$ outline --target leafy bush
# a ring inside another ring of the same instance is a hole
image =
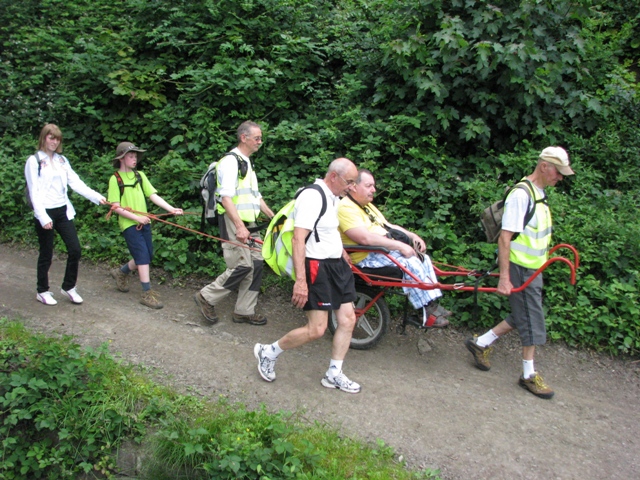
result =
[[[125,436],[140,440],[146,433],[146,420],[153,414],[138,403],[145,395],[137,389],[138,384],[131,370],[118,365],[109,357],[105,344],[98,350],[83,350],[68,338],[54,342],[44,337],[30,337],[19,325],[8,325],[3,322],[0,326],[0,434],[2,441],[0,476],[7,479],[40,478],[76,478],[81,472],[100,471],[105,474],[114,470],[116,450]]]

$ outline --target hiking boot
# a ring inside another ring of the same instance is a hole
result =
[[[321,381],[322,386],[328,388],[332,388],[341,390],[348,393],[360,393],[361,387],[359,384],[348,379],[345,374],[341,372],[341,373],[331,378],[326,375],[324,377]]]
[[[164,305],[159,301],[158,294],[152,290],[147,291],[143,292],[140,301],[140,303],[150,308],[155,309],[161,309]]]
[[[268,358],[263,351],[269,346],[257,343],[254,347],[254,355],[258,362],[258,370],[262,378],[267,381],[270,382],[274,381],[276,377],[275,370],[275,366],[276,360]]]
[[[62,294],[68,298],[72,303],[77,304],[82,304],[83,300],[81,296],[80,296],[77,291],[75,286],[71,289],[66,291],[63,289],[61,289],[61,294]]]
[[[207,302],[199,291],[194,296],[194,300],[197,306],[199,307],[202,314],[207,321],[211,324],[217,323],[219,319],[216,314],[215,307]]]
[[[263,316],[257,314],[245,315],[241,315],[234,313],[232,317],[234,323],[248,323],[252,325],[265,325],[267,322],[267,318]]]
[[[116,280],[116,286],[119,291],[124,292],[128,292],[129,290],[128,281],[129,283],[129,275],[124,273],[120,268],[115,268],[110,271],[111,276]]]
[[[483,371],[489,371],[491,367],[489,357],[493,349],[492,347],[480,347],[476,342],[478,336],[475,336],[466,340],[465,344],[467,348],[473,356],[475,362],[475,366],[479,369]]]
[[[57,304],[57,302],[53,297],[53,293],[49,291],[41,293],[37,293],[37,300],[46,305],[52,306]]]
[[[526,389],[535,395],[541,398],[546,399],[551,399],[554,395],[554,391],[547,385],[545,383],[541,376],[537,373],[533,373],[527,380],[522,375],[518,382],[521,387]]]

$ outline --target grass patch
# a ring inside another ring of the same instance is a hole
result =
[[[97,349],[82,348],[69,337],[56,339],[28,332],[21,323],[0,319],[0,479],[54,478],[107,478],[124,473],[118,465],[118,452],[125,442],[140,445],[142,472],[137,472],[138,478],[159,480],[178,479],[407,479],[438,478],[438,472],[433,470],[409,471],[390,448],[380,440],[374,445],[346,437],[327,425],[307,422],[302,415],[285,412],[269,413],[264,406],[251,412],[242,405],[230,403],[224,398],[212,401],[181,394],[153,382],[137,367],[118,362],[110,355],[106,343]]]

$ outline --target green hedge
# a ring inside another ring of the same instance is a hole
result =
[[[634,71],[637,65],[636,8],[630,1],[611,7],[599,2],[522,2],[497,6],[488,2],[355,0],[329,1],[275,0],[182,2],[129,0],[121,3],[46,0],[8,3],[1,9],[3,60],[0,64],[0,126],[4,131],[0,144],[0,239],[33,243],[30,213],[22,200],[24,160],[33,152],[40,127],[49,120],[59,124],[65,136],[65,153],[85,182],[105,193],[116,143],[127,139],[148,149],[140,165],[165,199],[184,210],[199,212],[198,180],[208,164],[235,144],[235,128],[247,118],[262,123],[265,143],[254,158],[263,195],[274,210],[283,205],[298,187],[322,175],[331,159],[344,155],[375,173],[379,188],[377,202],[391,219],[423,235],[435,260],[485,269],[493,260],[495,247],[484,243],[478,220],[481,210],[500,196],[504,186],[531,172],[538,152],[552,143],[566,147],[577,174],[550,191],[557,241],[575,244],[582,256],[578,288],[566,286],[566,271],[556,265],[547,273],[546,302],[552,337],[616,353],[636,353],[640,348],[637,316],[633,308],[638,282],[638,227],[632,220],[638,205],[640,173],[640,116]],[[153,227],[157,253],[154,263],[174,275],[217,274],[222,267],[218,242],[163,225]],[[85,257],[119,263],[128,256],[114,219],[105,221],[106,208],[93,205],[73,195]],[[507,311],[504,299],[483,294],[480,319],[473,324],[469,296],[451,293],[445,300],[456,308],[458,322],[484,329]],[[178,219],[185,226],[199,227],[198,215]]]

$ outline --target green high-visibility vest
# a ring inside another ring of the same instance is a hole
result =
[[[537,227],[532,227],[531,221],[525,226],[524,231],[519,234],[516,239],[511,241],[510,246],[510,261],[526,268],[537,269],[543,265],[548,259],[548,252],[551,241],[553,227],[550,209],[544,201],[536,202],[542,198],[535,187],[532,192],[535,205],[535,213],[533,217],[537,219]]]

